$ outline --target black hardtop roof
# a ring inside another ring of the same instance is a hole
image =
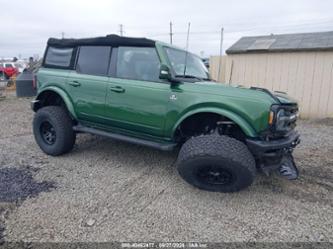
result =
[[[87,45],[93,45],[116,46],[131,46],[150,47],[154,47],[156,41],[150,39],[144,38],[140,38],[126,37],[120,36],[113,34],[111,34],[103,37],[85,38],[75,39],[69,38],[71,39],[65,39],[49,38],[47,42],[48,46],[61,47],[71,47]]]

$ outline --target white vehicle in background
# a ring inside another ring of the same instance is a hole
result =
[[[27,66],[28,65],[24,62],[22,61],[19,61],[15,62],[15,65],[18,71],[18,73],[22,73]]]

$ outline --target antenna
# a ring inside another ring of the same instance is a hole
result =
[[[218,74],[217,81],[221,80],[220,79],[221,68],[222,60],[222,55],[223,49],[222,51],[223,45],[223,39],[224,29],[222,26],[221,30],[221,34],[220,47],[219,62],[218,70]]]
[[[183,74],[185,77],[186,73],[187,59],[188,55],[189,39],[190,27],[191,23],[189,21],[188,26],[187,36],[186,45],[186,52],[185,56],[184,69],[184,74]]]

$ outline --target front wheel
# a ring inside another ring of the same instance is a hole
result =
[[[63,108],[59,106],[47,106],[39,109],[35,115],[33,122],[33,130],[35,139],[40,148],[48,155],[57,156],[69,152],[73,147],[75,143],[76,135],[72,128],[73,124],[72,120],[69,115],[67,111]]]
[[[219,192],[235,192],[245,188],[252,184],[256,174],[256,170],[255,161],[252,155],[247,148],[245,144],[235,139],[225,136],[209,135],[190,138],[181,148],[177,161],[178,172],[184,180],[198,188],[205,190]]]

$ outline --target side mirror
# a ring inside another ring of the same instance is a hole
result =
[[[167,65],[163,64],[160,66],[160,70],[159,77],[161,79],[171,80],[172,76],[171,75],[170,69]]]

